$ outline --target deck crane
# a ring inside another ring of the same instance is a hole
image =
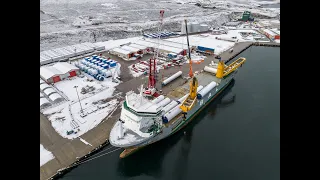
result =
[[[183,113],[185,116],[187,112],[190,111],[195,104],[197,100],[197,93],[198,81],[196,77],[194,77],[192,70],[192,65],[191,54],[189,45],[188,32],[187,24],[187,20],[185,20],[186,32],[187,41],[188,49],[189,68],[189,77],[193,79],[190,82],[190,88],[188,97],[183,101],[181,107],[180,105],[180,109],[184,112]]]
[[[218,78],[223,78],[238,69],[238,67],[242,66],[246,60],[246,58],[240,57],[229,65],[227,66],[223,63],[225,62],[221,60],[220,59],[217,67],[217,71],[216,76]]]
[[[156,49],[155,49],[153,57],[149,59],[149,72],[148,87],[144,89],[144,95],[149,96],[156,96],[159,94],[157,93],[156,92],[156,77],[155,79],[156,73],[156,60],[158,59],[160,42],[160,34],[163,22],[163,20],[164,10],[160,10],[160,24],[158,28],[158,40]]]

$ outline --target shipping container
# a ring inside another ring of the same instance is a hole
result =
[[[201,51],[206,52],[214,53],[214,49],[212,48],[205,47],[201,46],[197,46],[197,50]]]

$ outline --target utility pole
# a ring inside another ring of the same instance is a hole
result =
[[[83,113],[83,111],[82,107],[78,93],[77,89],[78,87],[79,86],[74,86],[74,87],[76,90],[77,95],[80,106],[81,107],[81,111],[79,112]]]

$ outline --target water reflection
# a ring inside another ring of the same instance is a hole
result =
[[[203,113],[201,113],[183,129],[179,131],[175,134],[168,138],[158,142],[139,151],[134,154],[127,157],[118,161],[117,173],[121,176],[126,178],[139,176],[144,175],[151,176],[155,178],[159,178],[163,175],[162,168],[164,157],[167,153],[171,149],[175,146],[179,146],[179,152],[177,157],[170,160],[174,165],[172,172],[174,179],[181,180],[186,178],[185,176],[187,171],[188,163],[188,158],[190,150],[192,146],[192,140],[193,130],[194,126],[200,122],[200,120],[204,118],[208,113],[213,114],[215,113],[218,106],[224,103],[223,97],[229,94],[235,83],[234,79],[223,93],[219,95],[216,100],[206,107],[203,111]],[[181,142],[177,144],[180,140]]]

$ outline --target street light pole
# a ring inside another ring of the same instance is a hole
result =
[[[81,104],[80,100],[77,89],[78,86],[74,86],[75,90],[76,88],[77,95],[81,109],[81,113],[83,113],[82,105]]]

